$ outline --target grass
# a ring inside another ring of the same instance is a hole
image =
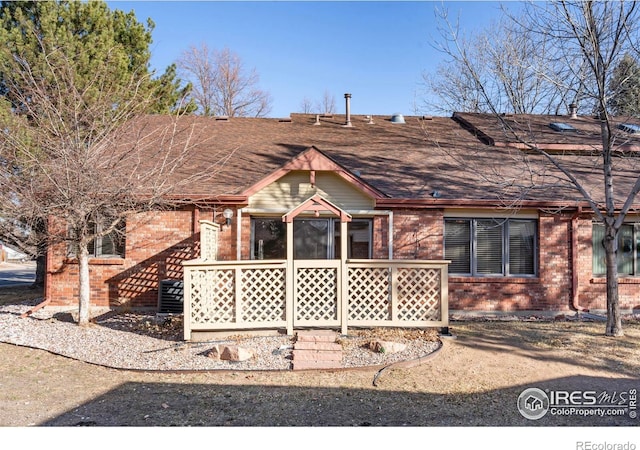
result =
[[[42,288],[33,288],[30,286],[19,286],[15,287],[0,287],[0,305],[16,304],[37,299],[43,299],[44,293]]]
[[[544,321],[528,322],[524,321],[502,322],[457,322],[451,325],[454,332],[471,338],[473,342],[490,346],[505,340],[514,342],[518,341],[518,346],[524,350],[537,350],[557,352],[564,354],[566,358],[580,364],[606,369],[613,368],[624,374],[638,376],[640,372],[640,323],[636,320],[623,322],[624,337],[605,337],[605,326],[604,322],[578,321]]]

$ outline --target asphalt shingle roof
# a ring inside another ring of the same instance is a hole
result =
[[[532,201],[567,202],[581,201],[582,196],[567,185],[558,169],[543,157],[531,154],[527,155],[514,147],[519,140],[505,131],[502,123],[490,115],[472,114],[456,114],[452,117],[427,117],[405,116],[405,124],[392,123],[389,116],[351,116],[352,127],[345,127],[346,119],[344,115],[320,117],[318,126],[316,115],[292,114],[290,119],[246,118],[219,119],[199,116],[185,116],[177,120],[175,141],[178,147],[188,140],[193,152],[188,161],[175,176],[184,177],[199,171],[209,171],[212,176],[181,190],[180,195],[214,197],[239,195],[312,146],[391,199],[433,201],[432,191],[440,191],[438,202],[503,202],[508,205],[516,198]],[[599,123],[591,118],[570,119],[553,116],[512,116],[504,119],[512,121],[516,129],[550,148],[557,144],[568,144],[593,149],[599,142]],[[602,184],[597,152],[585,154],[555,155],[598,199]],[[168,116],[146,116],[138,125],[153,148],[165,128],[172,125],[175,119]],[[620,176],[618,188],[623,195],[637,177],[637,157],[616,161]],[[551,130],[548,125],[553,121],[569,122],[580,130],[576,133],[562,133]],[[625,139],[638,140],[627,134]]]

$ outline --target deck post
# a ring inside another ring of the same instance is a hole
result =
[[[441,277],[440,296],[441,320],[448,328],[449,321],[448,290],[448,269],[450,261],[445,261],[442,265],[440,271]]]
[[[341,220],[340,227],[340,242],[341,254],[340,273],[340,286],[338,294],[338,299],[340,307],[341,333],[343,335],[347,335],[348,331],[348,306],[349,302],[348,289],[348,270],[347,266],[348,248],[348,222],[344,220]]]
[[[192,272],[191,268],[183,266],[183,326],[183,339],[187,341],[191,340],[191,286]]]
[[[295,277],[294,264],[294,250],[293,221],[286,223],[287,242],[286,279],[286,303],[285,311],[286,319],[287,335],[293,336],[294,322]]]

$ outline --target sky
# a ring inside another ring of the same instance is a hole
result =
[[[466,32],[489,27],[500,15],[500,3],[477,1],[466,2],[414,1],[169,1],[134,1],[108,1],[110,8],[135,12],[139,21],[144,22],[150,17],[154,23],[151,66],[159,72],[178,59],[181,53],[190,47],[206,43],[211,50],[227,48],[238,55],[247,69],[255,68],[259,76],[259,88],[271,94],[272,107],[269,117],[288,117],[291,112],[301,112],[303,99],[318,103],[326,92],[335,98],[335,113],[345,113],[345,93],[351,93],[351,113],[367,115],[418,114],[436,114],[423,106],[429,97],[424,88],[423,74],[432,72],[445,57],[432,46],[438,35],[435,10],[445,7],[452,18],[460,21],[461,28]]]

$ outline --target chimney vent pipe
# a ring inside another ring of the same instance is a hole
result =
[[[344,126],[347,127],[352,127],[351,120],[350,104],[351,94],[349,93],[345,93],[344,95],[346,103],[346,122]]]
[[[570,117],[574,119],[577,118],[577,104],[573,103],[572,102],[569,106],[569,109]]]

